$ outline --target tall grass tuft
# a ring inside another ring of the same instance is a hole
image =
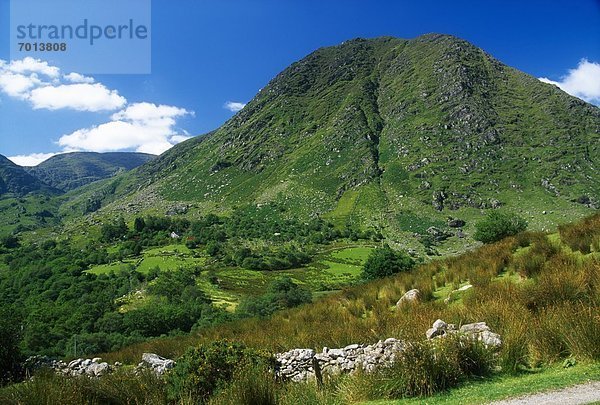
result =
[[[279,403],[277,397],[277,388],[274,377],[273,372],[267,368],[263,367],[242,367],[237,371],[232,383],[220,392],[208,402],[211,405],[276,405]]]
[[[559,230],[560,236],[562,241],[575,251],[579,251],[585,254],[590,253],[592,245],[600,232],[600,214],[595,214],[577,223],[560,225]]]
[[[36,375],[32,380],[5,388],[0,393],[0,403],[5,404],[33,405],[44,404],[148,404],[163,404],[167,403],[163,381],[151,372],[138,374],[123,370],[97,379],[93,379],[85,376],[77,377],[69,377],[61,376],[51,372],[46,372]]]

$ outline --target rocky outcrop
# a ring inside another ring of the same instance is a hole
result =
[[[439,318],[434,323],[431,328],[427,330],[426,335],[427,339],[431,339],[441,337],[458,334],[466,337],[480,341],[488,348],[497,348],[501,346],[502,342],[499,334],[492,332],[485,322],[480,322],[462,325],[459,330],[454,324],[448,324]]]
[[[447,221],[447,225],[452,228],[462,228],[466,224],[464,220],[449,217]]]
[[[454,235],[452,233],[434,226],[430,226],[426,231],[436,242],[441,242]]]

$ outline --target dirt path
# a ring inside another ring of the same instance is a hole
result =
[[[494,402],[490,405],[572,405],[587,404],[600,401],[600,381],[596,381],[561,389],[535,394],[528,395],[506,400]]]

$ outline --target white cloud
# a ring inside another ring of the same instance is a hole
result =
[[[25,59],[8,62],[0,60],[0,91],[11,97],[29,101],[34,109],[47,109],[51,110],[64,109],[71,109],[81,111],[111,111],[122,108],[128,101],[115,90],[110,90],[100,83],[94,83],[94,79],[74,72],[68,74],[61,77],[60,69],[41,60],[26,57]]]
[[[73,83],[94,83],[94,78],[85,76],[78,73],[73,72],[63,76],[66,81]]]
[[[540,81],[558,86],[559,88],[572,95],[582,99],[588,102],[596,103],[600,103],[600,63],[590,62],[586,59],[582,59],[578,64],[577,68],[569,70],[567,75],[563,76],[560,81],[554,81],[544,77],[539,78]]]
[[[4,72],[0,71],[0,90],[12,97],[23,99],[28,99],[30,90],[38,85],[42,84],[37,75],[33,74],[26,76],[20,73]]]
[[[51,78],[58,78],[60,73],[60,69],[54,66],[50,66],[47,62],[31,58],[33,57],[27,57],[21,60],[15,60],[11,61],[7,66],[6,64],[6,69],[12,72],[17,73],[37,73],[45,75]]]
[[[28,101],[34,110],[41,109],[54,110],[65,109],[94,112],[122,110],[112,114],[109,122],[79,130],[62,136],[57,143],[62,147],[63,152],[74,151],[95,151],[100,152],[124,150],[134,150],[148,153],[159,154],[190,137],[188,132],[176,128],[177,119],[194,114],[190,111],[173,106],[155,104],[144,102],[127,105],[127,100],[116,90],[109,89],[101,83],[97,83],[94,79],[75,72],[63,75],[58,67],[50,66],[47,62],[28,57],[21,60],[8,62],[0,59],[0,91],[10,97]],[[34,153],[36,154],[14,156],[10,159],[22,165],[35,165],[55,154]],[[239,105],[243,107],[242,103],[231,103]]]
[[[237,112],[241,110],[245,107],[246,104],[244,103],[239,102],[227,101],[224,105],[224,107],[232,112]]]
[[[57,86],[48,86],[36,88],[30,92],[29,99],[32,104],[34,109],[44,109],[55,110],[68,108],[80,111],[91,111],[93,112],[114,110],[123,107],[128,101],[115,90],[110,90],[100,83],[91,84],[87,83],[78,83],[76,84],[65,84]]]
[[[58,144],[68,150],[80,150],[102,152],[133,149],[139,152],[159,154],[189,137],[180,134],[175,130],[176,118],[194,114],[184,109],[171,106],[148,103],[135,103],[125,109],[112,115],[112,121],[94,127],[81,129],[60,138]]]
[[[28,155],[21,155],[11,156],[7,158],[17,165],[24,166],[36,166],[46,160],[58,154],[56,153],[35,153]]]

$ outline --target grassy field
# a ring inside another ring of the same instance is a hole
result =
[[[570,386],[587,382],[600,380],[600,364],[596,363],[576,365],[570,368],[564,368],[559,366],[537,370],[513,376],[501,375],[480,381],[469,382],[463,386],[425,399],[421,398],[406,399],[391,401],[373,401],[364,403],[370,405],[394,405],[427,404],[433,405],[440,404],[456,405],[471,404],[482,404],[528,394],[563,388]]]
[[[94,274],[104,274],[114,271],[128,270],[132,266],[137,271],[146,274],[152,269],[157,267],[162,271],[168,271],[205,265],[206,257],[199,257],[184,245],[173,244],[143,251],[141,257],[128,259],[121,261],[108,264],[94,266],[87,271]]]

